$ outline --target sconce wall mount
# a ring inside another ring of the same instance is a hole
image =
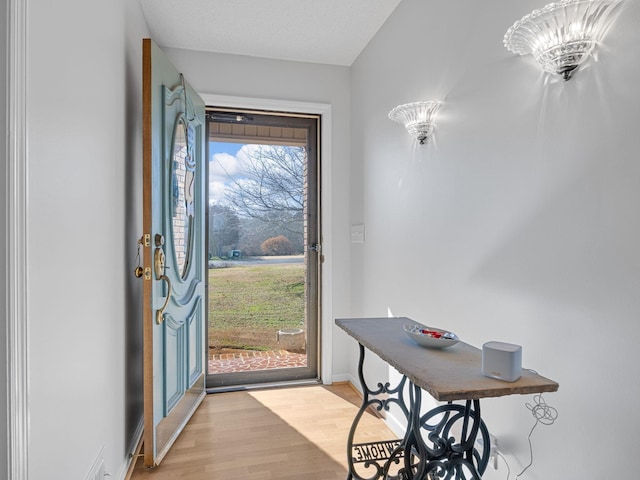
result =
[[[508,29],[504,37],[504,46],[514,53],[522,55],[531,54],[546,72],[559,75],[566,81],[570,79],[575,71],[588,57],[602,37],[610,23],[612,13],[621,0],[564,0],[556,3],[552,3],[525,16]]]
[[[436,115],[443,103],[439,101],[421,101],[400,105],[392,109],[388,115],[389,119],[403,124],[409,133],[418,139],[420,144],[424,144],[428,139],[432,132]]]

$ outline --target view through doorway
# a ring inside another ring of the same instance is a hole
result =
[[[319,116],[306,114],[290,114],[210,108],[207,112],[207,127],[209,170],[208,221],[208,331],[209,353],[207,386],[214,388],[318,378],[318,339],[320,258],[319,197]]]

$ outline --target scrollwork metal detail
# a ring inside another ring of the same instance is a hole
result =
[[[350,429],[347,448],[349,469],[348,480],[480,480],[488,464],[490,453],[490,441],[488,429],[480,417],[480,400],[466,400],[464,404],[446,403],[421,415],[422,390],[404,376],[394,388],[388,383],[378,383],[375,389],[368,387],[363,376],[364,348],[360,343],[360,357],[358,367],[358,375],[363,391],[363,401]],[[407,429],[403,439],[398,439],[364,443],[354,443],[355,434],[364,413],[372,407],[377,411],[388,411],[393,404],[399,407],[407,422]],[[482,440],[481,446],[475,442],[479,436]],[[408,401],[404,395],[407,390],[409,394]]]
[[[350,429],[347,448],[349,471],[348,480],[373,480],[381,478],[396,479],[401,477],[389,476],[389,471],[393,465],[399,465],[404,455],[403,441],[399,439],[387,440],[378,442],[358,443],[354,442],[357,429],[362,417],[368,409],[372,408],[379,412],[389,410],[392,405],[397,405],[405,417],[409,418],[409,409],[404,397],[404,390],[407,379],[403,376],[398,385],[392,387],[390,382],[378,383],[375,389],[370,388],[366,383],[363,372],[364,354],[364,347],[360,344],[360,357],[358,367],[358,375],[363,391],[363,401]]]
[[[479,400],[467,400],[464,405],[450,403],[437,407],[421,417],[421,428],[429,432],[428,437],[434,447],[427,447],[430,460],[441,461],[449,472],[449,476],[438,475],[442,478],[449,478],[453,471],[460,472],[457,478],[469,478],[480,479],[486,468],[490,454],[490,443],[489,432],[480,415],[480,405]],[[428,422],[440,415],[444,415],[441,420],[432,425]],[[482,447],[479,451],[476,441],[479,435],[482,440]],[[467,477],[462,470],[468,470],[472,476]],[[454,435],[454,431],[460,431],[458,439]]]
[[[423,415],[416,415],[407,442],[407,449],[413,453],[412,458],[406,463],[412,467],[409,479],[448,480],[454,478],[458,480],[480,480],[488,464],[490,452],[489,432],[480,415],[480,400],[467,400],[464,405],[450,402],[432,409]],[[414,386],[412,398],[415,403],[411,404],[412,411],[420,411],[421,390]],[[475,442],[479,436],[482,440],[483,448]]]

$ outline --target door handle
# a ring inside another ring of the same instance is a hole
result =
[[[172,287],[170,279],[165,275],[163,275],[158,279],[166,281],[167,285],[167,295],[164,303],[162,307],[156,311],[156,323],[161,324],[164,319],[164,312],[170,300],[172,293]]]
[[[160,309],[156,310],[156,323],[161,324],[164,319],[164,312],[170,300],[172,293],[172,286],[169,277],[165,275],[165,254],[163,248],[164,242],[164,238],[161,234],[156,234],[155,239],[156,248],[154,252],[154,268],[157,280],[164,281],[167,283],[167,293],[164,304]]]

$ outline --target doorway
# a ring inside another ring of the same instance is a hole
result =
[[[208,365],[207,388],[234,388],[243,385],[318,379],[320,282],[320,229],[319,172],[320,116],[310,114],[272,112],[211,107],[207,109],[208,207]]]

